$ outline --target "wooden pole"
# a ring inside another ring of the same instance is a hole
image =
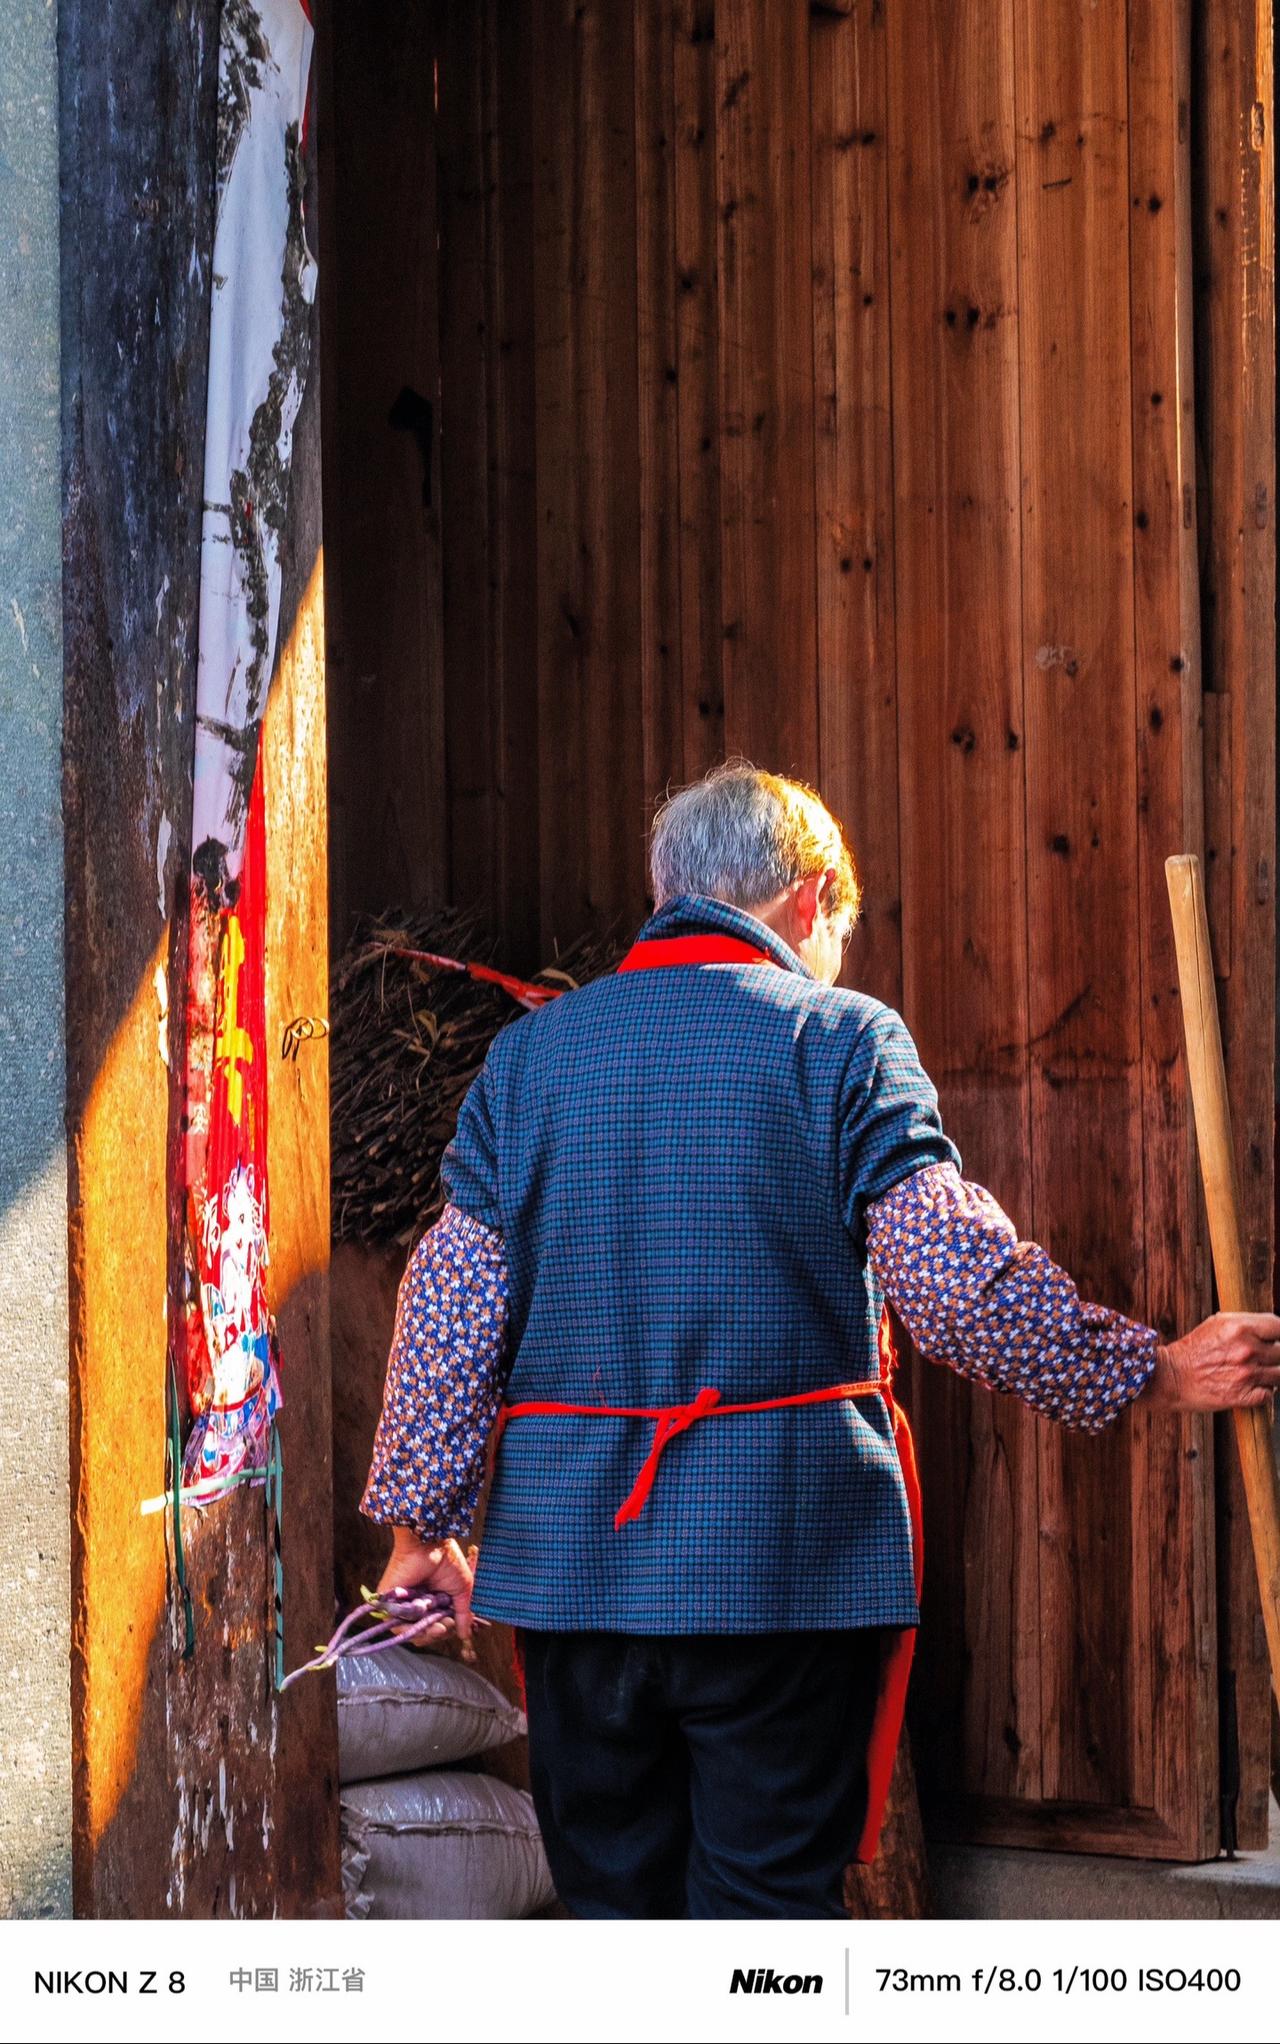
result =
[[[1195,855],[1179,855],[1165,860],[1175,939],[1191,1092],[1220,1310],[1233,1312],[1274,1311],[1274,1301],[1254,1295],[1248,1280],[1242,1242],[1240,1204],[1208,926],[1200,862]],[[1272,1440],[1271,1401],[1261,1406],[1233,1412],[1268,1645],[1273,1692],[1280,1698],[1280,1496]]]

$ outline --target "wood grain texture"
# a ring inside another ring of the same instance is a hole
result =
[[[798,117],[809,105],[809,23],[805,9],[773,6],[770,0],[735,0],[716,14],[717,148],[723,672],[726,745],[762,766],[814,780],[818,769],[818,732],[813,367],[809,151]]]
[[[1275,491],[1274,94],[1270,13],[1247,0],[1209,0],[1194,13],[1192,133],[1196,287],[1195,336],[1206,736],[1215,740],[1206,762],[1208,884],[1214,954],[1222,984],[1222,1025],[1250,1274],[1260,1288],[1274,1283],[1273,1175],[1275,958]],[[1222,1497],[1220,1626],[1224,1710],[1234,1718],[1240,1778],[1235,1810],[1237,1843],[1246,1848],[1263,1843],[1267,1828],[1267,1671],[1247,1535],[1247,1516],[1229,1427],[1220,1427],[1217,1478]]]
[[[184,985],[186,937],[172,904],[182,896],[189,853],[200,537],[199,453],[203,437],[213,213],[213,122],[216,97],[217,9],[207,4],[147,25],[138,5],[81,6],[72,0],[58,11],[61,104],[64,775],[72,1571],[73,1896],[78,1915],[160,1914],[176,1811],[167,1713],[172,1654],[163,1520],[140,1518],[138,1500],[163,1488],[168,1303],[182,1212],[175,1178],[184,1005],[176,1000],[165,1065],[160,1024],[171,988]],[[113,89],[128,63],[131,95],[122,109]],[[161,323],[140,310],[164,305]]]
[[[637,320],[640,528],[640,684],[646,817],[668,784],[679,786],[684,780],[684,688],[680,569],[680,383],[675,240],[676,181],[675,8],[665,5],[635,10],[635,109]]]
[[[1267,808],[1274,709],[1263,679],[1269,471],[1260,470],[1268,278],[1259,168],[1268,162],[1270,106],[1243,0],[1212,0],[1193,60],[1186,0],[1134,0],[1127,16],[1059,1],[786,9],[758,0],[675,0],[661,6],[457,0],[446,32],[481,73],[441,115],[456,125],[455,243],[478,239],[484,291],[460,278],[440,405],[458,421],[454,493],[478,493],[446,535],[444,610],[453,758],[488,843],[455,811],[448,859],[487,891],[514,965],[533,965],[547,942],[643,912],[646,810],[667,777],[692,777],[730,748],[817,779],[849,825],[868,880],[867,922],[849,955],[850,980],[904,1008],[970,1170],[1098,1297],[1174,1329],[1203,1308],[1208,1257],[1195,1185],[1161,861],[1201,841],[1202,776],[1211,786],[1205,841],[1230,1061],[1271,1040]],[[1214,1599],[1243,1748],[1242,1824],[1257,1820],[1259,1665],[1240,1598],[1239,1500],[1225,1487],[1223,1572],[1214,1590],[1210,1429],[1132,1419],[1099,1440],[1071,1439],[917,1361],[907,1371],[926,1480],[930,1565],[914,1708],[933,1821],[960,1809],[988,1835],[1185,1858],[1215,1845]],[[430,804],[442,791],[406,754],[383,765]],[[1217,614],[1199,647],[1197,539]],[[460,354],[482,316],[484,376]],[[1193,338],[1188,284],[1203,272]]]
[[[1144,1239],[1140,1014],[1133,961],[1138,957],[1129,332],[1127,71],[1124,19],[1111,11],[1090,14],[1086,33],[1067,4],[1021,5],[1016,14],[1023,499],[1023,665],[1027,694],[1027,869],[1035,1234],[1094,1299],[1140,1313]],[[1132,1596],[1135,1555],[1129,1431],[1125,1424],[1086,1442],[1043,1428],[1040,1459],[1043,1787],[1048,1798],[1123,1805],[1141,1799],[1133,1749],[1136,1722],[1151,1708],[1134,1630],[1147,1622]]]
[[[261,1493],[243,1489],[206,1514],[184,1514],[184,1545],[197,1622],[196,1656],[184,1663],[162,1514],[140,1515],[141,1501],[164,1490],[167,1329],[175,1320],[183,1209],[180,1173],[186,928],[200,559],[200,449],[203,445],[213,207],[217,9],[189,5],[155,16],[129,3],[83,9],[72,2],[60,11],[63,94],[67,917],[73,1351],[75,1900],[78,1914],[106,1917],[254,1917],[337,1914],[336,1734],[319,1698],[303,1706],[301,1745],[279,1720],[268,1682],[268,1552]],[[305,1532],[292,1559],[295,1608],[305,1631],[329,1608],[327,1368],[318,1264],[294,1300],[273,1289],[285,1341],[285,1380],[296,1357],[294,1421],[318,1427],[319,1452],[302,1454],[296,1502]],[[310,385],[294,431],[296,491],[281,546],[287,574],[281,638],[288,640],[298,587],[309,587],[319,542],[317,396]],[[296,1227],[327,1254],[323,1099]],[[320,834],[306,899],[324,915],[323,797],[313,771],[302,828]],[[323,937],[315,961],[324,1013]]]
[[[497,893],[502,849],[496,774],[498,664],[491,639],[492,525],[487,487],[491,419],[488,399],[492,205],[486,176],[484,14],[479,5],[432,7],[432,54],[436,83],[437,264],[439,324],[440,618],[447,812],[447,898],[462,907],[488,901]]]
[[[296,433],[278,660],[265,718],[262,743],[267,851],[266,966],[266,1040],[269,1057],[268,1170],[272,1189],[270,1286],[281,1346],[285,1401],[279,1422],[285,1480],[282,1531],[285,1642],[288,1666],[300,1665],[331,1623],[334,1595],[330,1292],[329,1090],[327,1041],[315,1036],[287,1063],[277,1052],[287,1026],[298,1015],[325,1017],[328,1009],[328,886],[325,632],[318,382],[324,365],[316,363]],[[278,1713],[273,1852],[279,1888],[303,1915],[339,1915],[336,1694],[328,1678],[295,1685],[274,1703]],[[256,1812],[242,1803],[239,1821],[251,1826]]]
[[[678,348],[680,597],[685,777],[691,780],[721,758],[724,746],[719,347],[720,315],[717,196],[717,71],[714,6],[707,0],[676,0],[674,49],[676,319]]]
[[[1171,852],[1198,848],[1203,838],[1202,693],[1196,518],[1192,301],[1190,107],[1192,91],[1189,0],[1133,0],[1129,15],[1129,137],[1134,616],[1144,1193],[1146,1220],[1144,1318],[1168,1340],[1202,1319],[1210,1304],[1204,1222],[1196,1175],[1176,966],[1162,864]],[[1133,1416],[1134,1610],[1164,1616],[1135,1635],[1138,1704],[1132,1734],[1135,1793],[1185,1829],[1188,1850],[1207,1857],[1216,1847],[1218,1786],[1212,1423],[1203,1419],[1160,1420]],[[1162,1736],[1159,1728],[1176,1722],[1187,1728],[1183,1737]]]
[[[336,771],[330,782],[332,825],[338,847],[334,937],[342,944],[352,915],[400,902],[413,906],[439,900],[448,883],[440,542],[440,414],[436,228],[436,137],[430,80],[433,54],[431,9],[370,0],[357,9],[334,4],[328,24],[334,92],[341,92],[345,111],[334,137],[333,202],[320,259],[333,268],[344,307],[329,377],[328,490],[335,550],[341,554],[340,634],[330,633]],[[391,413],[405,390],[418,402],[418,425],[392,426]],[[390,246],[369,229],[375,215],[395,228]]]
[[[813,305],[820,788],[854,842],[864,893],[862,921],[846,957],[846,981],[896,1007],[902,1002],[901,885],[899,867],[899,777],[894,598],[894,474],[889,364],[890,330],[886,38],[884,15],[864,8],[842,19],[815,15],[811,37]]]
[[[537,743],[537,564],[534,497],[534,345],[530,72],[532,27],[529,10],[508,8],[499,0],[442,1],[432,8],[437,113],[438,305],[440,339],[441,612],[444,737],[448,791],[448,898],[491,914],[517,971],[540,965]]]
[[[532,68],[532,9],[484,0],[486,195],[487,200],[489,473],[485,481],[490,508],[489,589],[497,707],[496,806],[500,827],[500,861],[494,913],[516,971],[529,972],[543,963],[540,942],[539,784],[530,767],[538,761],[537,612],[533,139],[529,81]]]
[[[988,1185],[1027,1231],[1032,1211],[1029,1132],[1025,818],[1026,722],[1020,653],[1019,423],[1013,25],[1010,8],[936,6],[893,15],[888,22],[896,611],[901,817],[903,1004],[969,1174]],[[974,1395],[948,1373],[917,1367],[911,1375],[931,1519],[926,1548],[965,1559],[928,1584],[918,1743],[936,1786],[979,1778],[994,1793],[1040,1794],[1035,1432],[1029,1415],[1013,1403]],[[972,1670],[958,1693],[955,1670]]]
[[[533,41],[539,711],[542,938],[545,952],[620,917],[638,920],[643,908],[643,746],[641,720],[640,520],[635,221],[635,46],[631,8],[622,0],[537,0]]]
[[[286,519],[281,538],[282,583],[276,660],[259,743],[266,826],[266,1042],[268,1053],[268,1169],[272,1194],[268,1294],[279,1332],[284,1400],[279,1424],[284,1468],[283,1611],[288,1665],[298,1665],[331,1618],[333,1599],[329,1288],[328,1076],[326,1043],[314,1040],[288,1065],[277,1054],[287,1021],[300,1014],[325,1017],[328,1004],[325,625],[321,514],[321,373],[317,314],[313,309],[310,372],[295,426]],[[192,1916],[340,1917],[337,1726],[332,1685],[299,1685],[281,1698],[272,1688],[273,1529],[263,1492],[246,1489],[212,1510],[184,1515],[184,1537],[197,1612],[195,1657],[174,1667],[169,1707],[174,1793],[190,1844],[169,1854],[165,1911]],[[317,221],[314,127],[306,162],[305,214],[310,227]]]
[[[1203,885],[1198,859],[1184,855],[1168,861],[1167,874],[1185,1022],[1187,1063],[1220,1310],[1227,1312],[1271,1311],[1271,1294],[1253,1284],[1246,1260],[1244,1228]],[[1232,1414],[1247,1509],[1274,1695],[1280,1697],[1280,1493],[1273,1448],[1273,1415],[1270,1403]]]

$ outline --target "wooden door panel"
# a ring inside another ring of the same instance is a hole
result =
[[[1013,11],[1010,5],[948,4],[897,11],[889,17],[890,252],[902,885],[903,1004],[970,1176],[986,1184],[1028,1230],[1032,1205],[1029,1130],[1026,832],[1026,715],[1019,649],[1019,424]],[[980,1395],[923,1365],[911,1377],[932,1523],[928,1549],[942,1558],[940,1577],[930,1574],[921,1685],[936,1707],[919,1751],[934,1753],[942,1779],[980,1781],[989,1792],[1038,1798],[1042,1764],[1034,1422],[1022,1407]]]
[[[1253,1257],[1269,1257],[1274,689],[1266,663],[1270,473],[1259,454],[1273,386],[1257,365],[1270,305],[1262,199],[1270,144],[1269,85],[1245,0],[1207,0],[1192,53],[1189,0],[1081,10],[1066,0],[919,0],[841,11],[768,4],[542,0],[526,11],[466,0],[441,35],[440,198],[445,269],[479,238],[486,275],[439,294],[442,418],[455,418],[444,509],[445,748],[454,795],[440,871],[490,891],[509,944],[566,937],[642,913],[644,825],[654,794],[732,748],[819,779],[863,855],[868,913],[846,966],[851,981],[903,1007],[971,1173],[1097,1297],[1174,1333],[1200,1317],[1209,1293],[1162,871],[1167,854],[1206,842]],[[1229,1510],[1214,1580],[1221,1479],[1209,1427],[1130,1417],[1100,1440],[1077,1439],[917,1361],[908,1372],[927,1485],[929,1564],[916,1702],[936,1821],[989,1838],[1187,1858],[1216,1845],[1218,1597],[1246,1764],[1241,1839],[1264,1818],[1265,1691],[1251,1656],[1247,1571]],[[1213,743],[1206,833],[1200,736],[1206,703]],[[1214,599],[1200,646],[1201,579]],[[485,374],[469,354],[482,319]]]
[[[1199,841],[1197,618],[1188,367],[1189,170],[1174,81],[1187,75],[1184,13],[1172,0],[1152,0],[1125,21],[1014,0],[999,10],[919,6],[890,15],[890,264],[905,1008],[972,1176],[980,1177],[1096,1298],[1173,1331],[1204,1310],[1204,1265],[1161,873],[1168,851]],[[931,1523],[917,1754],[935,1757],[933,1811],[944,1827],[991,1839],[1191,1858],[1212,1850],[1216,1784],[1211,1471],[1206,1428],[1130,1417],[1098,1440],[1077,1437],[917,1365],[912,1373]]]

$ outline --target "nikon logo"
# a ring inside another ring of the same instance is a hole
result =
[[[734,1968],[729,1993],[763,1994],[776,1993],[791,1995],[821,1993],[823,1985],[822,1975],[781,1974],[770,1968]]]

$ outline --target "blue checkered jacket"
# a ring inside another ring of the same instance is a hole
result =
[[[865,1206],[925,1164],[959,1160],[939,1121],[936,1097],[901,1017],[870,997],[817,983],[788,945],[749,915],[718,902],[685,896],[649,919],[643,938],[718,930],[750,941],[780,965],[682,965],[603,978],[533,1013],[501,1032],[466,1099],[442,1171],[450,1200],[504,1236],[510,1288],[508,1399],[653,1406],[688,1402],[709,1385],[729,1404],[876,1376],[881,1295],[865,1261]],[[907,1503],[883,1401],[875,1398],[705,1419],[666,1447],[647,1507],[619,1531],[613,1519],[652,1443],[652,1421],[592,1416],[520,1416],[504,1432],[485,1520],[475,1606],[483,1616],[533,1627],[671,1633],[910,1625],[917,1621]]]

